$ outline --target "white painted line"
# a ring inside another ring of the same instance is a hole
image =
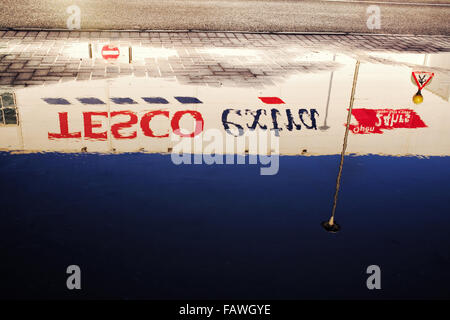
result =
[[[120,51],[114,50],[106,50],[102,51],[102,54],[105,55],[115,55],[117,54],[118,56],[119,52]]]
[[[353,3],[371,4],[388,5],[398,5],[419,6],[433,6],[450,7],[450,4],[436,3],[415,3],[395,2],[374,1],[349,0],[320,0],[323,2],[332,2]]]

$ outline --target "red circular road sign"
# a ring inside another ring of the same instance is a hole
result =
[[[107,60],[114,60],[118,58],[120,54],[119,48],[117,47],[112,46],[108,45],[106,45],[102,47],[101,53],[103,58]]]

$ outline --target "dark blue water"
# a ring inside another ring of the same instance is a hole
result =
[[[346,157],[336,217],[343,230],[337,234],[326,233],[319,224],[330,216],[339,160],[339,156],[299,157],[281,157],[279,175],[261,177],[257,165],[173,165],[169,156],[141,154],[103,155],[91,154],[31,154],[15,155],[0,152],[0,228],[1,270],[0,297],[19,298],[87,298],[218,299],[380,298],[450,298],[450,157],[434,157],[430,158],[365,156]],[[66,267],[72,264],[80,265],[82,272],[82,291],[66,290]],[[381,266],[381,290],[369,291],[366,287],[366,267],[372,264]]]

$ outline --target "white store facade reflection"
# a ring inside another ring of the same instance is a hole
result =
[[[340,154],[352,84],[355,59],[343,54],[322,53],[319,59],[329,59],[339,66],[331,72],[297,73],[274,85],[257,88],[244,88],[227,86],[215,87],[189,85],[154,78],[121,77],[113,79],[64,82],[56,84],[21,88],[9,87],[2,88],[0,132],[0,150],[26,152],[138,152],[165,153],[173,151],[175,140],[191,140],[209,130],[219,130],[225,139],[238,137],[249,131],[265,131],[279,137],[279,155],[325,155]],[[387,64],[362,60],[356,86],[347,153],[361,155],[365,154],[435,156],[446,156],[450,154],[450,140],[436,137],[450,136],[450,130],[446,122],[449,111],[449,54],[387,54],[382,58],[391,61]],[[413,72],[428,72],[434,75],[422,91],[423,103],[414,104],[412,97],[417,91],[417,85],[411,80]],[[203,143],[200,149],[194,146],[183,152],[202,153],[208,144]],[[250,151],[247,144],[243,150],[223,150],[224,153],[245,153]],[[265,154],[275,151],[269,147],[251,152]],[[380,54],[373,57],[380,59]]]

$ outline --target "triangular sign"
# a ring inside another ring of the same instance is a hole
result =
[[[424,88],[430,81],[434,75],[435,74],[431,72],[419,71],[415,71],[411,73],[419,89],[420,90]]]

